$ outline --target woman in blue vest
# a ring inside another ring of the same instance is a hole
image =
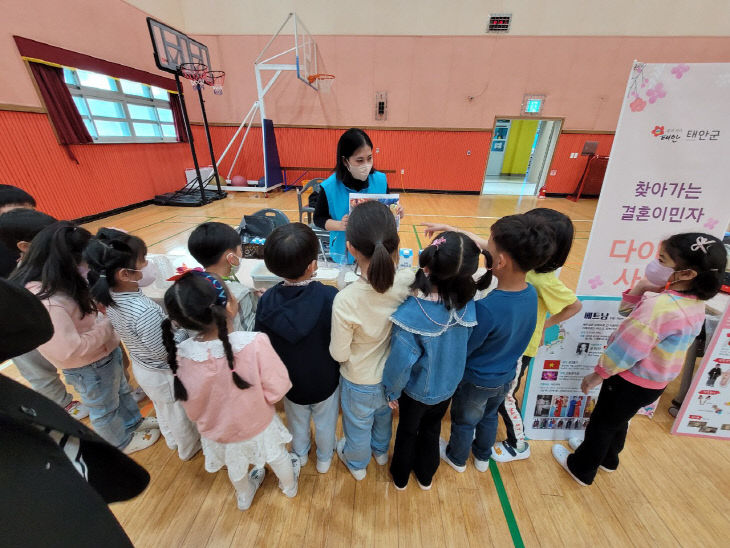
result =
[[[373,169],[373,145],[367,134],[361,129],[353,128],[346,131],[339,139],[337,149],[337,161],[334,173],[324,181],[315,206],[314,219],[315,225],[330,232],[330,255],[335,262],[349,264],[354,262],[353,258],[345,249],[345,232],[349,215],[349,193],[388,194],[386,175]],[[402,219],[403,209],[401,206],[398,212]]]

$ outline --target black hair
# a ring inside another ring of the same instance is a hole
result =
[[[419,257],[419,268],[411,288],[427,294],[431,293],[434,285],[437,289],[440,299],[447,309],[462,309],[476,294],[477,289],[486,289],[491,281],[491,270],[475,282],[473,276],[478,268],[481,251],[474,241],[462,233],[449,231],[439,234],[430,245],[422,250]],[[424,268],[428,268],[429,274],[424,273]]]
[[[379,201],[367,201],[355,207],[349,217],[346,230],[346,240],[370,261],[366,276],[369,283],[378,293],[384,293],[393,286],[395,274],[395,266],[394,255],[397,251],[400,243],[395,218],[389,208]]]
[[[17,244],[22,241],[30,243],[37,233],[47,226],[53,224],[58,221],[50,216],[34,209],[24,208],[17,208],[0,215],[0,241],[10,250],[19,254]]]
[[[552,272],[563,266],[567,259],[571,249],[574,237],[574,226],[570,218],[566,215],[553,209],[547,208],[535,208],[524,213],[525,216],[541,219],[552,231],[554,235],[554,240],[555,250],[545,263],[534,269],[537,273],[545,273]]]
[[[676,264],[676,270],[692,269],[698,274],[692,279],[689,288],[683,292],[695,296],[701,300],[707,300],[715,296],[719,291],[722,285],[727,263],[727,252],[725,247],[719,239],[709,234],[692,232],[676,234],[663,241],[665,251]]]
[[[70,297],[78,304],[83,315],[95,313],[96,307],[91,297],[87,282],[80,274],[78,268],[82,260],[82,254],[92,235],[86,230],[69,221],[59,221],[42,229],[33,239],[28,252],[9,279],[23,285],[34,281],[41,282],[40,292],[36,295],[41,299],[46,299],[58,293],[63,293]]]
[[[88,279],[92,297],[98,302],[106,306],[115,305],[110,290],[116,286],[116,273],[123,269],[136,269],[137,263],[147,255],[147,248],[143,240],[133,235],[112,228],[101,228],[85,249],[83,256],[89,267]]]
[[[492,225],[490,237],[499,250],[509,255],[520,269],[525,272],[536,269],[544,264],[555,252],[555,245],[553,241],[553,233],[544,221],[534,216],[527,216],[523,214],[515,214],[503,217]]]
[[[218,331],[218,337],[222,342],[229,369],[231,370],[234,384],[241,390],[252,386],[239,376],[234,369],[234,358],[228,335],[226,307],[216,302],[220,294],[208,278],[194,272],[189,272],[176,281],[165,293],[164,302],[169,318],[162,321],[163,342],[168,354],[168,363],[174,376],[174,396],[176,400],[187,401],[187,392],[177,375],[177,350],[173,331],[172,320],[185,329],[196,331],[201,331],[215,325]],[[224,287],[227,295],[230,295],[224,281],[214,274],[209,274],[217,279]]]
[[[373,149],[373,144],[366,132],[358,128],[350,128],[341,135],[337,145],[337,158],[335,170],[337,180],[345,182],[353,179],[344,161],[351,157],[357,149],[366,145]],[[375,172],[373,167],[371,173]]]
[[[310,264],[317,259],[319,248],[319,242],[313,230],[307,225],[300,223],[290,223],[277,228],[267,237],[264,249],[264,262],[269,271],[280,277],[291,280],[301,277]]]
[[[31,205],[32,207],[36,207],[36,200],[29,194],[20,188],[10,185],[0,184],[0,208],[9,205]]]
[[[234,249],[241,245],[240,235],[231,226],[218,222],[206,222],[197,226],[190,235],[188,241],[188,249],[193,258],[205,268],[215,264],[219,261],[224,253],[229,250]]]

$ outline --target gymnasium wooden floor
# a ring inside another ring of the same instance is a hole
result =
[[[385,468],[371,462],[365,481],[357,482],[336,458],[328,475],[317,474],[312,457],[302,472],[297,498],[285,499],[270,471],[248,512],[237,511],[232,488],[225,471],[210,475],[204,471],[202,454],[184,463],[161,440],[153,448],[133,455],[153,476],[149,488],[137,499],[111,507],[137,547],[307,546],[380,547],[455,546],[639,546],[728,546],[730,539],[730,443],[669,435],[672,419],[666,411],[677,384],[668,389],[653,420],[641,416],[633,420],[619,471],[612,474],[600,473],[592,487],[581,487],[566,475],[550,455],[552,442],[531,442],[532,458],[491,468],[487,473],[478,473],[470,462],[466,473],[460,475],[447,466],[440,466],[431,491],[421,491],[412,479],[406,491],[396,493]],[[439,220],[485,234],[497,217],[538,207],[551,207],[570,215],[578,231],[571,255],[561,277],[572,288],[576,285],[597,201],[583,200],[576,204],[563,199],[548,199],[408,194],[402,198],[407,212],[400,229],[403,246],[417,248],[424,239],[419,223]],[[265,207],[281,208],[293,220],[298,218],[295,193],[275,193],[267,200],[239,194],[201,208],[168,208],[149,206],[89,224],[89,230],[108,225],[131,231],[146,240],[150,253],[185,252],[188,233],[199,223],[210,219],[235,224],[244,215]],[[17,371],[11,365],[2,372],[17,378]],[[441,432],[448,433],[448,413]]]

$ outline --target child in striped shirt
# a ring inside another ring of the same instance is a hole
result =
[[[722,242],[708,233],[685,233],[672,236],[660,244],[658,257],[647,266],[645,277],[633,289],[625,291],[619,312],[627,317],[612,335],[595,371],[584,378],[581,388],[586,395],[599,384],[603,383],[583,441],[572,439],[568,442],[575,451],[572,455],[561,445],[553,446],[553,455],[567,472],[581,485],[591,485],[599,468],[608,472],[615,471],[619,464],[619,454],[623,449],[630,419],[642,408],[657,400],[668,384],[681,372],[687,350],[700,331],[705,318],[705,301],[716,295],[721,286],[727,260],[727,254]],[[659,293],[647,295],[649,291]]]
[[[173,392],[173,376],[168,363],[161,325],[166,316],[161,307],[139,290],[155,281],[153,265],[146,260],[147,249],[145,243],[138,237],[111,228],[102,228],[84,251],[84,257],[89,266],[89,279],[93,298],[106,308],[106,314],[129,352],[135,378],[154,405],[159,428],[169,448],[177,451],[181,460],[189,460],[201,449],[200,436],[194,423],[189,420],[181,403],[176,401]],[[188,337],[186,330],[178,330],[175,335],[176,342],[180,342]]]

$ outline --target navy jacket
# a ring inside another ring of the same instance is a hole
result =
[[[285,286],[282,282],[272,287],[264,293],[258,304],[254,329],[267,334],[274,348],[286,366],[293,386],[286,397],[295,404],[306,405],[322,402],[333,394],[339,383],[339,363],[332,358],[329,351],[331,329],[332,303],[337,292],[335,288],[314,281],[305,286]]]

